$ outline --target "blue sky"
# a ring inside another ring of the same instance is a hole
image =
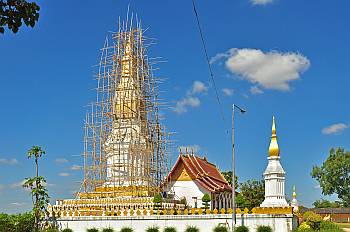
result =
[[[72,192],[78,190],[82,172],[73,167],[82,164],[81,154],[83,150],[83,122],[87,104],[94,100],[93,66],[98,62],[98,55],[108,31],[116,31],[118,16],[125,17],[128,4],[142,19],[144,27],[148,27],[147,36],[157,38],[158,43],[150,48],[150,56],[162,56],[167,62],[158,65],[157,76],[166,77],[168,81],[161,85],[162,97],[171,107],[162,111],[166,117],[165,125],[175,133],[176,146],[193,146],[199,149],[198,153],[205,156],[222,169],[230,169],[230,136],[225,131],[230,129],[231,104],[235,103],[247,109],[247,114],[236,116],[236,161],[237,173],[241,181],[261,178],[266,165],[272,115],[276,116],[278,137],[281,150],[282,165],[286,171],[286,193],[290,198],[292,186],[296,185],[300,203],[309,206],[322,196],[316,182],[310,176],[312,166],[321,164],[331,147],[343,147],[349,150],[350,142],[348,95],[349,78],[348,61],[350,35],[348,29],[350,1],[344,0],[336,1],[272,0],[198,1],[197,5],[207,45],[226,122],[223,122],[213,87],[209,81],[209,75],[192,8],[191,1],[127,1],[123,0],[87,1],[38,1],[41,8],[39,21],[34,29],[22,28],[14,35],[7,31],[0,38],[0,106],[0,211],[17,212],[28,210],[31,206],[30,195],[19,187],[23,178],[34,175],[34,161],[26,159],[26,151],[33,145],[41,145],[48,153],[40,162],[40,173],[47,178],[52,199],[72,197]],[[174,152],[173,161],[178,155]]]

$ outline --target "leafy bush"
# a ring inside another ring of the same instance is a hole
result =
[[[50,229],[46,229],[45,232],[59,232],[59,230],[55,228],[48,228]]]
[[[185,231],[186,232],[199,232],[199,229],[197,227],[193,226],[188,226]]]
[[[105,228],[101,231],[104,232],[114,232],[114,229],[112,228]]]
[[[133,232],[134,230],[132,228],[128,227],[123,227],[125,228],[122,228],[120,232]]]
[[[64,229],[63,228],[62,232],[73,232],[73,230],[68,228]]]
[[[272,228],[269,226],[258,226],[257,231],[258,232],[272,232]]]
[[[341,232],[343,231],[339,226],[332,222],[326,221],[322,221],[320,224],[320,231],[322,232],[322,231],[326,232],[324,231],[335,232],[339,232],[337,231]]]
[[[299,226],[295,231],[298,232],[314,232],[314,231],[306,222],[302,222]]]
[[[203,206],[204,209],[208,209],[209,207],[209,203],[211,200],[210,195],[207,193],[205,193],[202,198],[202,202]]]
[[[92,229],[87,229],[87,232],[98,232],[98,229],[94,228],[90,228]]]
[[[304,222],[305,222],[314,230],[318,230],[320,229],[320,225],[322,220],[322,217],[319,215],[311,211],[308,211],[304,213],[303,218]]]
[[[176,232],[176,228],[174,227],[166,227],[164,230],[164,232]]]
[[[237,232],[249,232],[249,231],[248,227],[242,225],[237,227],[236,227],[234,231]]]
[[[217,225],[214,229],[214,232],[228,232],[228,231],[227,227],[218,225],[218,227]]]
[[[155,227],[150,227],[146,229],[146,232],[159,232],[159,227],[153,226]]]

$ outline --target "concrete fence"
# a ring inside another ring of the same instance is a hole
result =
[[[145,232],[147,228],[154,226],[158,226],[161,232],[167,227],[175,227],[178,232],[184,232],[188,226],[194,226],[199,228],[200,232],[212,232],[215,227],[219,225],[223,225],[231,228],[232,222],[232,215],[228,214],[209,214],[207,215],[173,215],[127,216],[121,216],[117,217],[109,216],[84,216],[66,217],[58,219],[58,223],[62,229],[67,228],[73,229],[74,232],[86,232],[86,229],[93,228],[101,229],[106,228],[112,228],[117,232],[119,232],[122,228],[127,227],[133,228],[135,232]],[[270,226],[274,232],[291,232],[297,225],[297,221],[293,214],[237,214],[236,226],[243,225],[248,227],[250,232],[255,232],[258,226],[263,225]]]

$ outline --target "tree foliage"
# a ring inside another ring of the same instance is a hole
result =
[[[33,214],[29,213],[20,214],[14,215],[10,215],[2,213],[0,213],[0,231],[3,232],[32,232],[32,231],[34,224],[34,218]]]
[[[0,0],[0,33],[4,33],[6,25],[13,33],[17,33],[22,24],[23,21],[26,26],[34,27],[39,18],[39,13],[40,7],[34,2],[30,2],[23,0]]]
[[[34,207],[33,208],[33,212],[37,220],[38,223],[44,219],[46,213],[46,209],[49,202],[49,197],[48,192],[45,186],[46,185],[46,181],[43,177],[39,176],[38,177],[30,178],[26,178],[23,187],[29,189],[32,199]]]
[[[312,177],[318,181],[321,188],[323,194],[328,195],[335,193],[342,202],[345,207],[350,207],[350,152],[340,148],[336,149],[332,148],[329,153],[328,158],[323,162],[322,166],[314,166],[311,173]]]
[[[260,205],[263,201],[265,197],[265,184],[264,180],[256,180],[252,179],[254,180],[249,180],[240,184],[240,192],[237,196],[236,203],[238,207],[246,207],[251,210],[252,208],[260,206]]]
[[[47,181],[41,176],[39,176],[39,165],[38,160],[45,152],[41,147],[37,146],[32,146],[27,153],[27,158],[34,158],[35,162],[35,178],[26,178],[23,187],[29,189],[32,197],[33,205],[33,211],[35,219],[35,223],[34,226],[35,230],[39,230],[41,223],[45,217],[46,211],[47,206],[49,202],[49,197],[48,192],[45,186]]]
[[[322,199],[320,200],[316,200],[313,204],[315,208],[340,208],[342,206],[341,202],[335,201],[333,202],[328,200]]]
[[[222,171],[221,173],[229,184],[232,186],[232,171]],[[235,185],[237,189],[238,187],[238,177],[239,176],[235,175]]]
[[[322,217],[319,215],[311,211],[308,211],[304,213],[303,218],[304,222],[308,225],[313,229],[315,230],[319,230],[320,229],[320,225],[322,220]]]

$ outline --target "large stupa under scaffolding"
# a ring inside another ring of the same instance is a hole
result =
[[[49,207],[49,211],[53,214],[70,214],[82,216],[89,215],[102,215],[111,214],[121,208],[149,208],[153,206],[152,200],[154,195],[162,191],[161,186],[166,177],[168,170],[168,157],[169,135],[160,121],[159,112],[160,103],[158,97],[158,84],[160,80],[154,77],[152,65],[157,60],[147,57],[147,48],[153,41],[143,36],[143,30],[139,21],[132,18],[119,22],[118,32],[111,34],[111,38],[107,38],[101,52],[96,78],[97,82],[96,90],[97,94],[95,102],[91,104],[91,111],[86,115],[84,131],[84,179],[75,199],[58,200],[55,205]],[[165,204],[163,208],[167,206],[174,208],[173,204]]]

